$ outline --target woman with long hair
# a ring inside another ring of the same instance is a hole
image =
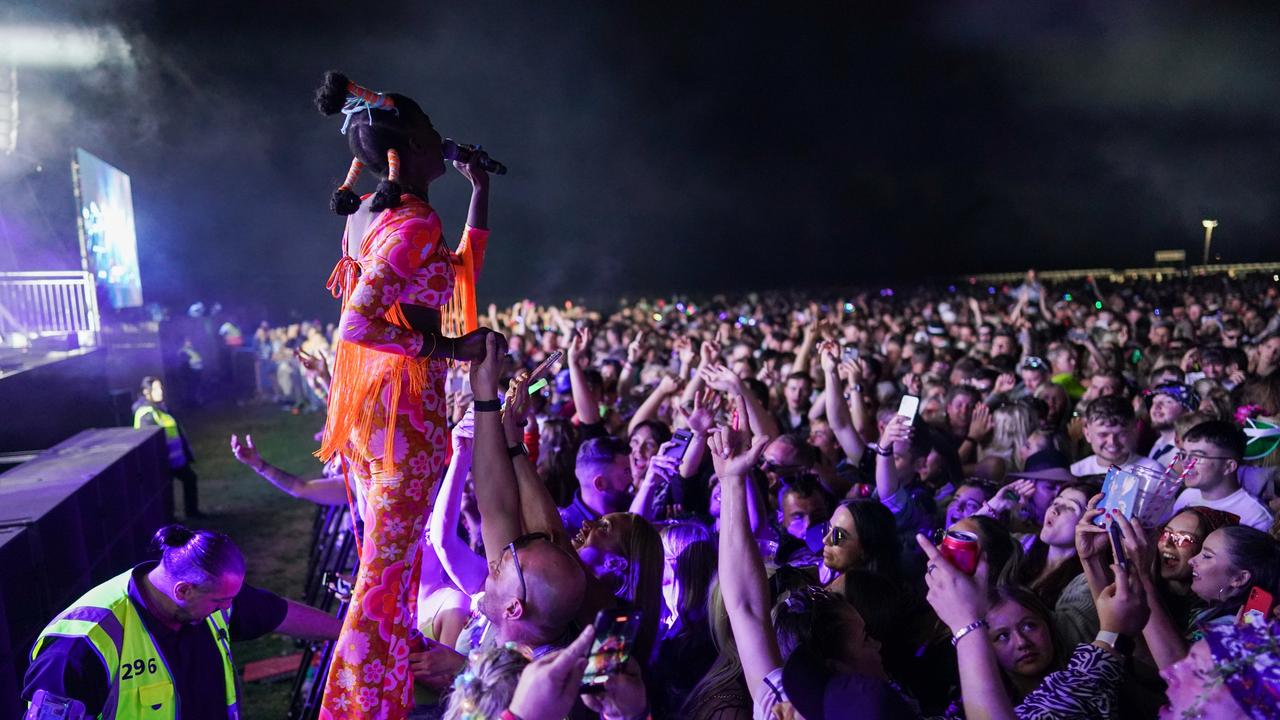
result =
[[[487,176],[478,163],[454,166],[471,181],[473,190],[466,231],[456,254],[443,243],[440,219],[427,201],[428,185],[444,174],[442,139],[419,104],[404,95],[372,92],[331,71],[314,97],[317,108],[328,115],[344,112],[348,145],[354,157],[347,179],[331,197],[331,209],[347,218],[342,257],[330,278],[329,289],[342,300],[340,330],[333,366],[328,415],[319,455],[324,461],[341,456],[354,477],[349,479],[367,507],[358,576],[326,682],[321,718],[404,718],[412,706],[407,633],[414,624],[420,539],[446,446],[444,379],[448,360],[478,361],[485,356],[484,334],[476,328],[474,282],[487,239]],[[363,168],[382,178],[376,193],[362,199],[351,190]]]
[[[1090,498],[1096,493],[1096,487],[1086,483],[1071,483],[1061,489],[1046,512],[1044,524],[1027,549],[1025,558],[1017,573],[1017,581],[1033,590],[1047,606],[1054,607],[1063,591],[1083,570],[1075,544],[1075,526],[1085,512]]]
[[[711,533],[704,525],[694,522],[678,522],[663,526],[660,531],[663,542],[666,562],[663,580],[663,593],[666,604],[666,625],[652,668],[654,682],[651,687],[663,690],[660,710],[670,714],[683,705],[693,687],[716,660],[717,651],[709,625],[707,596],[716,576],[717,558],[715,542]]]
[[[648,666],[657,639],[663,605],[662,582],[665,560],[662,541],[657,530],[645,519],[632,513],[621,512],[607,514],[595,520],[586,521],[572,543],[579,557],[596,578],[604,583],[617,599],[641,611],[642,616],[633,654],[643,666]]]
[[[675,716],[692,720],[749,720],[752,716],[752,699],[747,686],[742,665],[734,635],[719,587],[718,582],[713,584],[707,602],[711,633],[719,654],[710,668],[689,693],[686,701]]]
[[[852,570],[863,570],[878,573],[895,582],[901,581],[900,562],[901,549],[892,513],[879,500],[855,499],[841,503],[832,516],[823,538],[822,562],[826,569],[835,574],[826,587],[834,592],[843,592],[844,584],[843,576]]]

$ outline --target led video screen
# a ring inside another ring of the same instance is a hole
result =
[[[78,203],[81,250],[84,269],[93,275],[99,291],[99,300],[104,299],[115,309],[141,306],[143,302],[138,260],[130,180],[128,175],[82,149],[76,149],[73,171]]]

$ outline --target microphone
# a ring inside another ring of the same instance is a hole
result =
[[[477,157],[482,167],[489,173],[497,175],[506,174],[507,170],[506,166],[492,158],[478,145],[459,143],[449,138],[445,138],[442,142],[442,150],[444,159],[467,164]]]

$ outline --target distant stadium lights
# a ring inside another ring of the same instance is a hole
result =
[[[85,68],[111,62],[129,62],[131,53],[130,45],[115,27],[106,27],[90,29],[71,26],[37,26],[3,25],[0,29],[0,65],[9,65],[22,68],[43,68],[56,69]]]

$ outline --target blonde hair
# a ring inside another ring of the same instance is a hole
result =
[[[453,690],[448,696],[443,720],[463,720],[467,718],[497,718],[510,704],[521,674],[531,660],[513,646],[503,646],[484,651],[478,651],[471,654],[465,671],[455,679]]]
[[[992,441],[985,454],[994,454],[1004,456],[1007,452],[1012,466],[1016,469],[1021,470],[1025,461],[1018,450],[1035,428],[1035,418],[1030,408],[1026,404],[1017,403],[998,406],[992,413],[994,427]]]

